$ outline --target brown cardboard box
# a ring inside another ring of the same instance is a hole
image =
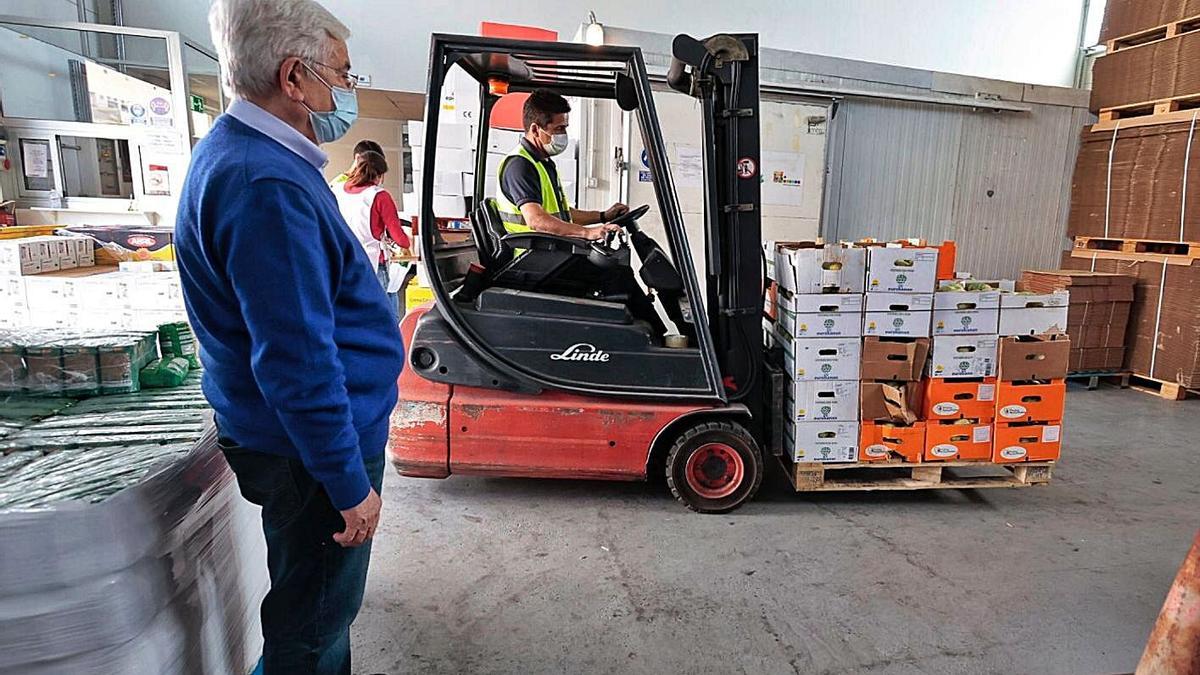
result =
[[[1137,283],[1127,337],[1126,368],[1136,374],[1154,379],[1177,383],[1189,388],[1200,386],[1200,301],[1200,263],[1185,264],[1185,260],[1155,260],[1150,257],[1131,254],[1118,259],[1095,259],[1096,271],[1118,272],[1137,276]],[[1093,263],[1088,254],[1075,250],[1068,263],[1082,269],[1090,269]]]
[[[885,422],[911,425],[920,420],[920,412],[923,403],[924,387],[922,382],[916,381],[907,382],[861,382],[860,388],[861,419],[864,421]]]
[[[1068,372],[1071,342],[1065,335],[1046,335],[1044,336],[1026,336],[1001,338],[999,360],[999,380],[1004,381],[1044,380],[1065,378]]]
[[[891,338],[865,337],[863,341],[860,378],[864,381],[920,381],[929,350],[929,338]]]

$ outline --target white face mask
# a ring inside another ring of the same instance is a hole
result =
[[[560,154],[566,150],[568,146],[568,137],[566,133],[560,133],[551,135],[551,142],[547,145],[543,146],[544,151],[550,156],[555,156]]]

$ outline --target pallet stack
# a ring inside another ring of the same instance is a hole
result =
[[[784,441],[784,462],[797,489],[907,489],[926,487],[975,487],[1023,485],[1049,480],[1049,464],[1059,457],[1069,342],[1067,338],[1069,291],[1015,289],[1015,283],[955,279],[952,269],[938,269],[938,249],[909,243],[882,245],[875,243],[829,244],[777,243],[769,270],[777,283],[775,306],[765,308],[788,381]],[[862,469],[878,477],[883,469],[909,471],[911,476],[884,488],[881,479],[842,481],[826,480],[826,472],[844,473],[843,469]],[[942,469],[979,468],[1001,465],[1010,470],[1002,476],[962,482],[943,476]]]
[[[1122,368],[1166,391],[1200,386],[1200,305],[1191,300],[1200,280],[1200,198],[1200,144],[1196,136],[1200,115],[1200,29],[1200,0],[1112,0],[1107,4],[1101,37],[1108,52],[1097,60],[1093,75],[1092,109],[1101,121],[1085,129],[1074,175],[1068,233],[1074,240],[1064,268],[1133,276],[1137,281],[1126,340],[1127,351]],[[1089,369],[1078,355],[1072,369]],[[1100,359],[1093,353],[1089,363],[1096,364]]]

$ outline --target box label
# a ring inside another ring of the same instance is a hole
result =
[[[999,454],[1001,458],[1008,460],[1014,460],[1022,458],[1027,455],[1027,451],[1024,447],[1018,446],[1009,446],[1000,450]]]
[[[990,442],[991,438],[991,426],[975,426],[973,432],[973,442],[977,444]]]
[[[1043,427],[1042,436],[1042,442],[1047,443],[1051,443],[1058,442],[1060,438],[1061,426],[1059,425],[1048,425]]]
[[[957,447],[951,444],[940,444],[930,448],[930,454],[937,457],[944,458],[952,457],[958,453]]]
[[[999,412],[1002,417],[1010,419],[1020,418],[1026,415],[1027,411],[1026,407],[1018,404],[1013,404],[1000,408]]]
[[[995,384],[981,384],[978,388],[977,400],[982,401],[992,401],[995,397]]]
[[[886,445],[878,444],[874,444],[866,447],[863,452],[866,456],[874,458],[884,458],[888,456],[890,452]]]
[[[945,416],[957,414],[960,410],[960,406],[953,402],[941,402],[934,405],[932,409],[935,414],[941,416]]]

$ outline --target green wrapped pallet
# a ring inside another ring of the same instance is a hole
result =
[[[159,325],[159,345],[164,358],[177,357],[186,359],[191,369],[198,369],[200,366],[195,339],[189,325],[184,321]]]
[[[139,374],[140,383],[143,388],[167,388],[180,386],[186,379],[190,368],[187,358],[173,357],[168,359],[159,359],[155,360],[141,370]]]

